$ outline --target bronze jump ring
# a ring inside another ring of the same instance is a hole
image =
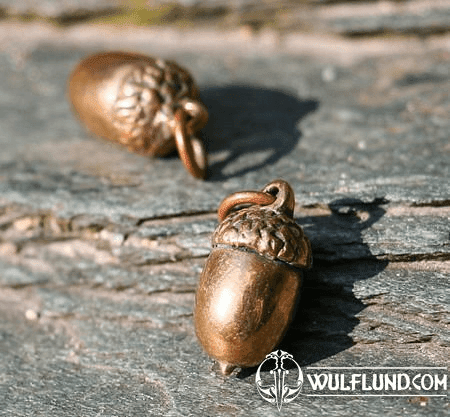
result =
[[[204,106],[200,103],[189,99],[180,100],[180,104],[184,110],[191,118],[187,123],[187,127],[186,127],[188,135],[192,136],[196,132],[200,130],[207,124],[209,117],[208,112]]]
[[[220,205],[218,209],[218,218],[220,222],[224,220],[234,207],[241,205],[259,205],[264,206],[269,205],[275,202],[276,197],[272,195],[265,192],[249,191],[242,191],[230,195],[223,200]]]
[[[206,153],[200,140],[194,137],[190,136],[190,131],[188,136],[186,121],[186,114],[184,109],[180,108],[175,114],[174,133],[176,144],[180,158],[188,171],[196,178],[205,179],[207,171],[207,164]]]

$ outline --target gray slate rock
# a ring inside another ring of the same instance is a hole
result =
[[[339,198],[355,198],[367,203],[381,197],[393,203],[441,205],[450,193],[448,154],[448,120],[446,110],[449,104],[448,83],[436,82],[414,83],[399,87],[400,80],[392,80],[392,89],[376,87],[376,75],[371,69],[374,62],[369,60],[354,67],[340,69],[338,77],[333,83],[324,82],[321,76],[323,66],[310,60],[280,56],[269,59],[240,57],[237,69],[230,71],[223,56],[210,56],[206,62],[204,57],[180,53],[176,59],[190,69],[202,87],[204,100],[211,112],[211,121],[204,132],[206,144],[211,154],[211,176],[208,182],[200,182],[186,176],[178,157],[151,160],[124,152],[120,147],[89,137],[74,118],[65,97],[66,78],[79,58],[89,52],[76,50],[55,51],[41,46],[32,53],[24,66],[18,69],[5,53],[1,65],[5,75],[0,98],[2,131],[0,138],[3,148],[0,164],[2,179],[0,190],[3,201],[34,207],[41,210],[54,210],[58,216],[67,217],[87,213],[116,219],[126,216],[144,218],[215,210],[223,197],[229,193],[243,189],[259,189],[275,178],[281,177],[292,183],[299,204],[328,204]],[[443,64],[439,55],[430,54],[427,61],[428,71],[439,71]],[[398,63],[380,60],[377,64],[385,73]],[[371,101],[366,101],[366,94],[371,94]]]
[[[93,1],[81,0],[43,0],[38,2],[31,0],[0,0],[0,9],[7,15],[19,15],[23,16],[32,15],[37,15],[41,17],[62,19],[67,18],[72,18],[72,19],[89,16],[93,16],[104,13],[116,11],[121,4],[120,0],[97,0]]]
[[[215,210],[222,199],[233,191],[262,188],[267,182],[282,176],[295,188],[297,203],[295,218],[311,239],[315,266],[305,273],[299,309],[280,347],[293,354],[303,369],[313,366],[447,366],[450,353],[449,246],[449,102],[446,51],[430,50],[408,57],[397,55],[367,59],[347,65],[280,53],[273,55],[206,54],[199,50],[162,51],[193,71],[212,117],[203,135],[211,156],[211,177],[206,183],[188,177],[177,156],[152,160],[131,154],[112,144],[90,137],[75,119],[65,98],[66,79],[76,62],[85,54],[103,49],[100,38],[96,47],[54,42],[36,46],[23,56],[8,50],[0,52],[0,148],[0,413],[14,417],[29,415],[61,416],[132,415],[278,416],[278,409],[258,396],[252,369],[225,379],[197,343],[192,318],[195,293],[199,275],[210,251],[209,238],[217,223]],[[283,407],[283,415],[448,415],[448,399],[435,397],[352,398],[300,397]],[[154,53],[149,46],[143,52]]]

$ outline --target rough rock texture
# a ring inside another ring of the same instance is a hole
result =
[[[274,32],[288,33],[294,31],[328,33],[332,33],[350,37],[360,37],[393,35],[405,35],[417,37],[426,37],[448,33],[450,29],[450,2],[446,0],[391,0],[358,2],[342,0],[273,0],[267,1],[245,0],[112,0],[42,0],[38,2],[31,0],[0,0],[0,18],[42,19],[66,26],[85,21],[97,21],[125,25],[132,23],[140,25],[173,25],[193,28],[197,25],[201,26],[242,27],[249,31],[267,30],[269,37],[274,37]]]
[[[242,33],[188,32],[82,27],[62,30],[40,25],[0,24],[0,31],[0,407],[0,414],[10,417],[27,416],[279,416],[278,410],[259,396],[254,383],[254,369],[228,378],[220,377],[213,363],[201,350],[195,338],[192,320],[195,287],[210,248],[210,237],[217,224],[215,210],[224,196],[243,189],[257,190],[275,178],[283,178],[293,186],[297,201],[295,218],[311,241],[315,265],[306,275],[299,310],[281,348],[292,354],[303,369],[309,366],[449,366],[450,348],[450,167],[450,97],[448,36],[419,42],[409,39],[362,39],[347,41],[293,34],[278,44]],[[73,115],[65,98],[66,78],[80,58],[92,52],[120,48],[171,58],[192,71],[212,117],[203,134],[211,156],[211,178],[204,183],[187,176],[177,155],[154,160],[126,152],[123,148],[89,136]],[[282,408],[285,416],[309,415],[314,416],[449,415],[448,397],[371,397],[323,398],[302,395]]]
[[[76,22],[78,20],[82,20],[88,17],[99,16],[117,11],[122,2],[118,0],[42,0],[38,1],[28,0],[0,0],[0,9],[4,15],[9,16],[36,17],[41,17],[55,19],[62,23]]]

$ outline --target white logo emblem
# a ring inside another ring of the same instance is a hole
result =
[[[263,399],[271,403],[276,403],[278,410],[280,411],[283,403],[288,403],[294,400],[299,394],[302,388],[303,382],[303,375],[300,367],[290,354],[280,350],[272,352],[266,356],[266,358],[260,365],[257,370],[255,380],[258,391]],[[271,385],[263,386],[263,382],[261,378],[261,368],[269,361],[275,361],[275,366],[269,372],[274,378],[274,383]],[[285,380],[285,376],[291,372],[283,366],[287,361],[295,365],[298,370],[298,376],[296,380],[292,385],[288,385]]]

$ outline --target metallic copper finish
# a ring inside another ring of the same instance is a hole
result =
[[[196,298],[195,320],[198,338],[207,353],[222,364],[246,367],[257,365],[271,352],[280,341],[290,321],[301,283],[301,272],[287,265],[277,262],[270,261],[258,254],[229,248],[218,248],[213,250],[202,275]]]
[[[208,122],[208,113],[200,99],[198,87],[188,72],[172,61],[165,61],[142,55],[120,52],[112,52],[93,55],[80,62],[71,75],[69,81],[69,96],[75,111],[90,131],[97,135],[124,145],[131,151],[147,156],[165,156],[177,148],[186,169],[196,178],[205,178],[207,171],[206,153],[200,140],[194,136]]]
[[[311,250],[309,242],[301,229],[293,220],[293,211],[295,202],[293,190],[285,181],[278,180],[269,184],[260,192],[246,192],[236,193],[224,199],[219,209],[219,218],[224,219],[213,234],[213,248],[201,276],[195,300],[194,319],[197,337],[206,352],[218,361],[222,374],[229,374],[235,367],[249,367],[257,365],[278,345],[286,331],[292,318],[302,282],[302,270],[311,266]],[[232,208],[243,204],[252,205],[231,213]]]
[[[275,201],[275,197],[269,194],[262,192],[244,191],[235,193],[225,198],[221,203],[218,209],[218,217],[219,221],[223,221],[230,213],[236,206],[245,205],[249,204],[252,205],[256,204],[264,206],[271,204]]]

